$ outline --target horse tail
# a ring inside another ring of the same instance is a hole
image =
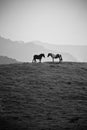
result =
[[[32,64],[35,60],[35,56],[34,54],[32,61]]]
[[[59,58],[60,62],[62,62],[63,61],[62,56],[61,54]]]
[[[32,64],[34,61],[34,59],[32,59]]]

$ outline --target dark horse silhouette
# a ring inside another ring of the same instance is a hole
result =
[[[34,55],[33,58],[32,62],[36,62],[36,59],[40,60],[38,61],[41,62],[42,57],[46,57],[45,56],[43,53],[39,55]]]
[[[62,55],[60,54],[55,54],[57,55],[50,53],[48,53],[47,57],[51,56],[52,58],[53,63],[55,58],[56,59],[59,58],[59,63],[62,62],[63,58],[62,60]]]

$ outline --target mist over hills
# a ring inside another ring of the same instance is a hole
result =
[[[10,39],[6,39],[2,37],[0,37],[0,55],[11,57],[16,59],[20,61],[31,61],[33,56],[35,53],[39,53],[44,52],[45,54],[46,50],[47,49],[45,49],[41,46],[40,45],[36,45],[32,42],[26,43],[26,44],[22,42],[16,41],[11,41]]]
[[[43,46],[48,49],[51,48],[49,49],[55,51],[53,52],[58,52],[58,51],[62,53],[64,57],[65,52],[66,53],[70,55],[68,56],[72,55],[74,59],[73,60],[77,61],[75,60],[82,62],[87,62],[87,45],[72,45],[66,44],[68,45],[64,45],[58,44],[60,45],[46,43],[42,43],[38,41],[39,42],[35,42],[38,44]],[[69,57],[68,60],[70,60],[71,61]]]
[[[3,56],[12,57],[10,58],[17,59],[19,61],[27,62],[31,62],[32,60],[33,55],[36,54],[44,53],[46,54],[46,58],[42,60],[45,61],[47,60],[48,61],[52,59],[48,58],[47,59],[47,54],[50,52],[57,53],[61,53],[63,57],[63,60],[66,61],[72,61],[77,62],[75,61],[87,62],[87,56],[86,58],[87,52],[87,46],[78,46],[60,45],[62,46],[58,45],[54,45],[45,43],[39,41],[35,41],[24,43],[26,42],[20,41],[13,41],[9,39],[4,38],[0,36],[0,55]]]
[[[17,63],[19,62],[15,59],[9,58],[6,56],[0,56],[0,64],[12,64]]]

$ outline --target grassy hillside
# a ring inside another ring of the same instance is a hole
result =
[[[53,63],[49,62],[51,63],[24,63],[18,64],[4,65],[0,65],[0,130],[75,130],[80,129],[78,130],[83,130],[87,129],[87,63],[75,63],[71,62],[58,64],[59,63]]]

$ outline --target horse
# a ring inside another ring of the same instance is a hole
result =
[[[53,63],[55,58],[56,59],[59,58],[59,62],[60,62],[64,59],[62,59],[62,55],[60,54],[55,54],[57,55],[50,53],[48,53],[47,57],[51,56],[52,58]]]
[[[40,63],[43,56],[45,59],[45,55],[43,53],[39,55],[34,55],[33,58],[32,62],[36,62],[36,59],[38,59]]]

